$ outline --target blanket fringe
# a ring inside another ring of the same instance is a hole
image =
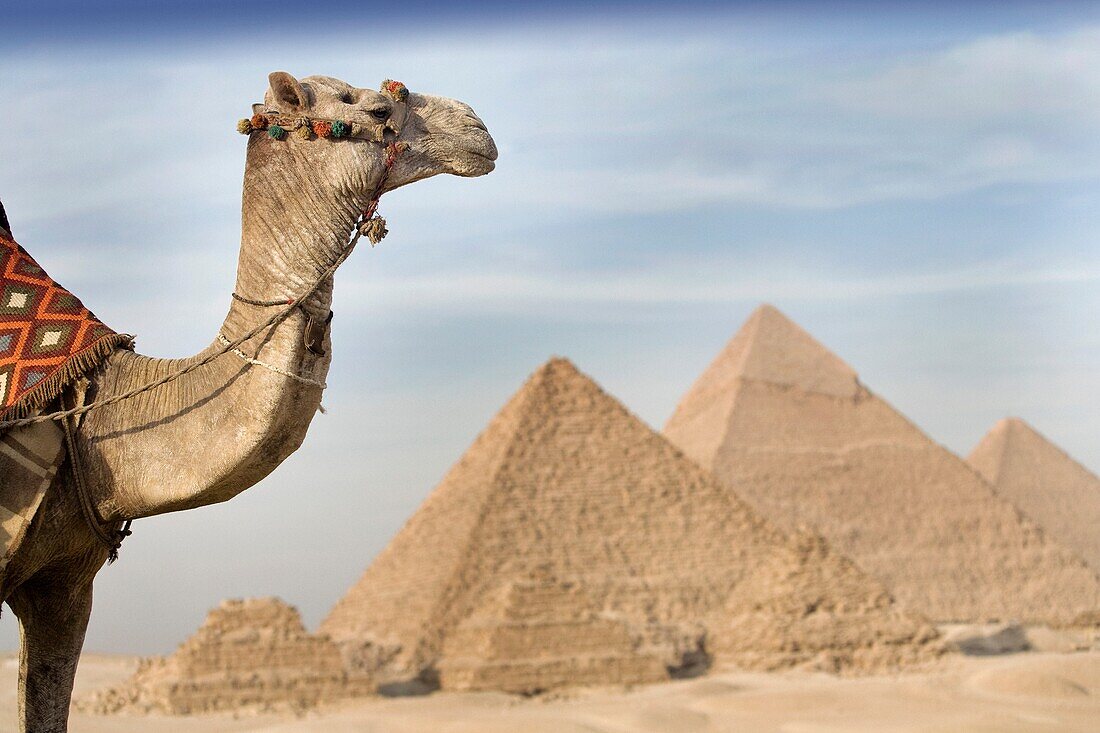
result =
[[[122,348],[133,349],[134,336],[126,334],[112,334],[103,337],[84,350],[71,356],[59,369],[23,395],[17,403],[0,412],[0,420],[16,420],[28,417],[36,410],[56,399],[70,384],[91,372],[116,350]]]

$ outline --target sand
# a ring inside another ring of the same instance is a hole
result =
[[[741,733],[1026,733],[1093,733],[1100,718],[1100,652],[1071,654],[1021,654],[985,657],[946,656],[927,672],[849,679],[800,671],[771,674],[719,671],[707,677],[639,687],[632,690],[596,689],[556,698],[520,698],[499,693],[435,693],[426,697],[372,698],[344,702],[298,717],[291,715],[116,716],[104,717],[73,713],[71,733],[216,733],[232,731],[270,733],[715,733],[726,730]],[[136,668],[137,658],[84,655],[76,683],[80,692],[122,681]],[[9,654],[0,659],[0,721],[15,721],[16,658]]]

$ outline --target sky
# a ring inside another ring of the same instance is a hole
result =
[[[950,450],[965,455],[1001,416],[1020,415],[1094,471],[1100,469],[1100,246],[1100,3],[638,3],[447,4],[295,3],[90,3],[65,1],[1,9],[0,84],[6,130],[0,138],[0,195],[20,243],[113,328],[137,334],[140,352],[170,358],[196,352],[212,342],[229,302],[237,254],[244,141],[233,126],[263,94],[269,71],[332,75],[366,88],[396,77],[413,89],[464,100],[485,120],[501,151],[496,172],[480,179],[436,178],[387,194],[381,205],[392,233],[378,248],[358,250],[337,274],[330,387],[303,447],[266,480],[226,504],[138,521],[117,562],[100,572],[86,650],[146,654],[171,652],[222,598],[277,595],[296,605],[313,628],[528,375],[551,355],[565,355],[658,430],[686,390],[759,302],[772,302],[855,368],[864,382]],[[0,620],[0,648],[18,645],[16,621],[6,612]]]

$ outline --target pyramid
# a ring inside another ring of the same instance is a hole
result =
[[[1063,623],[1100,606],[1100,581],[1076,554],[1050,540],[963,461],[933,441],[882,399],[862,385],[855,371],[773,307],[760,306],[686,394],[663,430],[666,436],[768,518],[789,531],[807,525],[884,584],[901,603],[938,621],[982,621],[1005,620]]]
[[[928,645],[937,643],[937,631],[929,624],[913,624],[913,617],[901,610],[881,585],[868,583],[866,575],[845,557],[837,556],[820,536],[807,533],[797,537],[798,543],[787,552],[778,553],[752,570],[725,608],[729,621],[717,630],[711,645],[718,659],[748,668],[772,670],[795,666],[842,673],[902,667],[924,661],[932,651]]]
[[[969,464],[992,484],[998,493],[1021,509],[1023,513],[1040,524],[1047,534],[1080,555],[1094,571],[1100,572],[1100,479],[1023,421],[1016,418],[1008,418],[997,423],[968,457]]]
[[[671,668],[685,661],[680,651],[695,649],[708,628],[722,626],[725,604],[751,570],[776,554],[790,553],[794,541],[757,516],[740,500],[563,359],[554,359],[539,369],[511,399],[324,621],[320,629],[354,653],[355,644],[382,646],[398,650],[384,675],[425,675],[448,669],[448,638],[480,615],[484,598],[510,582],[521,581],[539,571],[584,590],[593,619],[618,618]],[[485,651],[485,660],[500,659],[500,653]],[[868,609],[872,626],[881,609]]]
[[[346,675],[338,646],[325,636],[307,634],[297,610],[274,597],[242,600],[226,600],[210,612],[201,627],[170,656],[145,659],[133,677],[121,686],[98,692],[78,702],[78,707],[102,714],[122,711],[155,712],[183,715],[241,708],[276,708],[309,709],[320,702],[373,691],[373,683],[367,679],[352,679]]]
[[[607,683],[632,684],[668,680],[668,672],[658,656],[640,651],[625,621],[600,613],[578,583],[561,582],[543,573],[526,579],[505,581],[499,588],[485,595],[479,606],[455,628],[445,641],[440,669],[442,688],[457,690],[494,690],[531,695],[560,687]]]

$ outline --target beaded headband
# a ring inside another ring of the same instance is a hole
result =
[[[257,131],[266,131],[268,136],[275,140],[283,140],[292,134],[301,140],[311,140],[315,137],[329,139],[352,138],[366,139],[377,142],[383,142],[386,129],[393,129],[388,122],[373,125],[336,119],[314,118],[267,111],[239,121],[236,128],[239,133],[247,135]],[[403,103],[408,99],[409,92],[406,86],[398,81],[386,80],[382,83],[380,91],[398,103]]]

